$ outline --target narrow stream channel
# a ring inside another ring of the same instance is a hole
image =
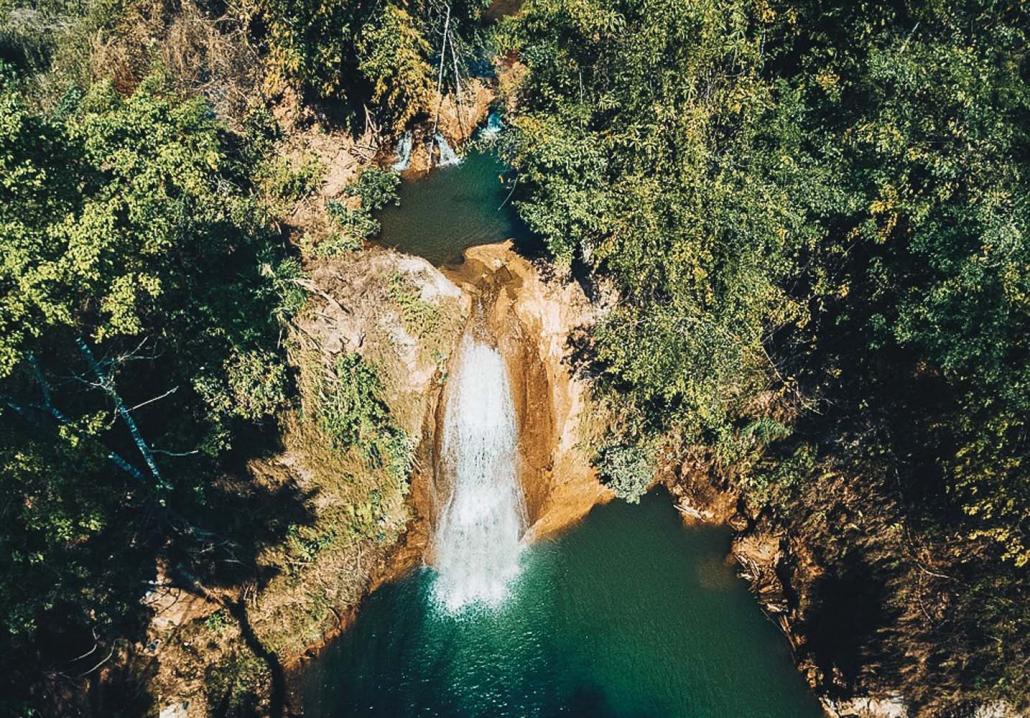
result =
[[[822,715],[819,704],[794,667],[786,641],[727,562],[731,535],[721,528],[685,528],[668,495],[658,489],[633,506],[619,501],[594,509],[583,522],[555,540],[537,543],[517,553],[518,571],[474,573],[472,581],[458,571],[462,585],[493,587],[479,579],[502,575],[503,601],[494,600],[492,589],[470,601],[453,590],[454,570],[422,568],[370,596],[353,627],[304,668],[299,682],[300,702],[307,718],[440,716],[498,718],[569,716],[588,718],[815,718]],[[402,206],[383,214],[383,242],[442,264],[455,260],[466,246],[501,240],[523,230],[507,208],[498,208],[508,192],[497,178],[503,168],[489,155],[473,155],[463,163],[402,187]],[[479,362],[474,376],[487,376],[491,349],[469,345],[463,349]],[[479,439],[498,432],[475,431],[467,443],[474,449],[488,443]],[[469,547],[458,541],[453,549],[460,565],[466,565]],[[466,376],[481,397],[489,393]],[[477,462],[494,465],[472,450]],[[513,472],[490,470],[503,478]],[[459,410],[466,402],[450,399]]]

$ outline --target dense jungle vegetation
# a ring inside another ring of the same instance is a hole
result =
[[[837,656],[823,668],[826,688],[852,684],[873,671],[923,686],[917,698],[939,711],[971,698],[1006,697],[1026,706],[1030,489],[1027,420],[1030,415],[1030,247],[1028,243],[1028,18],[1023,4],[1000,2],[898,3],[586,1],[539,0],[502,28],[499,41],[527,65],[505,151],[520,177],[520,211],[559,262],[581,261],[616,289],[620,301],[595,332],[593,368],[619,416],[619,428],[599,453],[599,463],[618,494],[635,499],[663,461],[709,471],[744,489],[749,503],[787,533],[821,545],[814,560],[828,571],[806,610],[813,646]]]
[[[247,458],[275,449],[282,414],[296,406],[298,389],[282,341],[286,325],[305,302],[300,254],[279,225],[282,208],[320,183],[318,166],[291,167],[274,155],[282,130],[270,115],[271,98],[297,91],[348,127],[365,121],[357,109],[368,104],[381,124],[400,126],[424,113],[437,76],[428,32],[448,14],[453,36],[473,23],[479,7],[428,3],[283,0],[238,4],[122,0],[22,2],[0,2],[0,576],[0,619],[4,638],[0,664],[0,713],[11,715],[71,714],[80,703],[68,697],[126,655],[130,641],[142,637],[149,613],[140,600],[151,588],[168,581],[201,592],[258,581],[256,557],[264,547],[294,541],[302,496],[263,496],[216,480],[240,469]],[[336,447],[359,444],[372,461],[408,472],[411,448],[384,410],[375,373],[351,356],[318,391],[320,423]],[[340,240],[320,248],[352,249],[375,228],[369,211],[390,199],[398,178],[370,170],[353,189],[363,205],[339,209]],[[140,715],[147,700],[128,692],[124,714]]]
[[[585,268],[593,293],[614,306],[590,338],[586,363],[615,422],[595,458],[616,493],[634,501],[660,472],[705,473],[742,492],[749,511],[820,568],[810,584],[796,585],[798,606],[825,691],[899,691],[933,713],[960,715],[974,703],[1002,699],[1027,709],[1030,452],[1030,248],[1027,241],[1030,107],[1027,9],[1020,2],[959,0],[887,3],[801,0],[527,0],[519,12],[487,28],[480,16],[487,2],[418,0],[0,0],[0,631],[0,713],[27,716],[54,713],[106,657],[122,657],[149,619],[140,603],[160,562],[197,591],[253,581],[258,550],[287,540],[287,523],[263,512],[293,507],[298,497],[230,491],[216,479],[275,444],[284,414],[296,408],[298,387],[281,338],[305,299],[300,249],[281,227],[282,203],[311,191],[317,170],[283,168],[272,151],[282,132],[271,111],[275,99],[295,92],[325,120],[358,132],[369,118],[391,134],[431,118],[439,71],[498,55],[509,67],[502,153],[517,173],[516,207],[560,268]],[[341,444],[368,443],[404,472],[406,457],[367,367],[344,361],[319,419]],[[375,230],[368,211],[336,205],[344,252]],[[382,205],[396,186],[388,175],[371,173],[358,188],[366,207]],[[442,57],[439,27],[453,22],[461,54]],[[138,715],[146,699],[130,693],[124,715]]]

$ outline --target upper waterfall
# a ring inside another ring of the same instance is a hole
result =
[[[396,160],[391,166],[392,171],[403,172],[410,168],[413,146],[413,135],[411,131],[406,131],[398,140],[395,148]]]
[[[446,139],[441,133],[437,132],[434,137],[439,151],[439,157],[437,162],[437,166],[442,167],[460,164],[463,160],[448,143]]]
[[[466,334],[460,346],[456,369],[446,387],[442,464],[450,489],[450,496],[440,515],[434,538],[438,576],[435,586],[436,597],[449,611],[456,611],[470,604],[498,605],[506,596],[509,582],[518,574],[526,511],[517,477],[516,428],[511,391],[506,366],[498,351]]]

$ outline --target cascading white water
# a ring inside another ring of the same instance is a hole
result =
[[[411,160],[413,145],[413,135],[411,131],[407,131],[399,138],[395,148],[395,152],[397,159],[390,168],[393,170],[399,172],[405,171],[409,168]]]
[[[435,139],[439,152],[439,157],[437,165],[441,167],[460,164],[463,160],[448,143],[445,137],[439,133],[435,133]]]
[[[500,115],[496,110],[491,110],[488,115],[486,126],[479,131],[479,137],[484,140],[490,141],[495,140],[503,129],[504,125]]]
[[[505,599],[510,582],[518,573],[526,513],[521,489],[517,479],[516,430],[512,398],[505,363],[497,350],[467,335],[462,340],[455,372],[446,385],[442,467],[450,483],[450,497],[440,516],[434,537],[435,559],[438,575],[434,588],[437,600],[451,613],[470,605],[497,606]]]

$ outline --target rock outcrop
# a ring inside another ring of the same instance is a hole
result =
[[[580,286],[572,281],[545,280],[529,260],[515,252],[510,242],[472,247],[466,251],[464,264],[444,272],[468,294],[475,306],[473,312],[483,322],[507,361],[515,401],[519,435],[520,477],[526,498],[530,524],[530,540],[553,534],[581,519],[596,504],[610,499],[610,493],[598,483],[585,446],[591,415],[586,381],[576,376],[570,361],[570,337],[592,321],[592,309]]]
[[[469,312],[471,299],[426,260],[376,247],[346,257],[329,261],[312,268],[307,279],[300,281],[315,296],[302,324],[302,346],[310,346],[326,364],[344,352],[356,352],[376,367],[384,383],[386,400],[395,419],[411,438],[420,439],[426,424],[426,417],[435,398],[434,380],[443,369],[459,338]]]

